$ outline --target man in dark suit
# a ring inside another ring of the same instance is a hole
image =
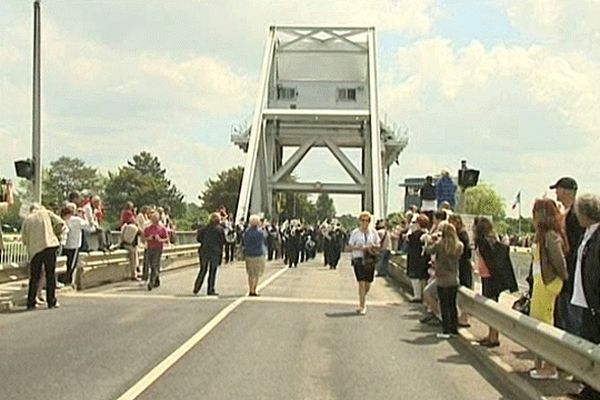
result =
[[[204,281],[207,271],[209,275],[208,280],[207,295],[218,296],[215,288],[217,269],[220,263],[225,241],[225,236],[224,231],[221,225],[221,217],[220,213],[214,213],[210,215],[209,224],[198,231],[197,239],[201,246],[199,250],[200,269],[194,284],[193,293],[198,294]]]

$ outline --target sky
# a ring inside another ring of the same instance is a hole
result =
[[[389,212],[403,208],[403,190],[397,186],[406,178],[437,174],[442,168],[457,169],[462,159],[481,171],[481,179],[491,184],[505,200],[509,216],[517,192],[522,191],[523,215],[529,215],[533,199],[554,193],[547,188],[561,176],[572,176],[578,181],[581,193],[600,191],[600,0],[331,0],[277,1],[255,0],[42,0],[42,112],[43,160],[45,165],[63,155],[81,158],[104,173],[125,164],[135,154],[146,149],[159,157],[169,176],[190,201],[196,201],[206,181],[224,169],[244,163],[245,155],[230,142],[231,126],[251,120],[265,39],[269,25],[375,26],[377,32],[380,107],[390,120],[408,129],[409,144],[391,174]],[[32,0],[0,0],[0,176],[14,178],[12,161],[31,156]],[[332,157],[317,151],[308,155],[296,173],[303,180],[347,179]],[[338,212],[358,212],[357,196],[335,196]]]

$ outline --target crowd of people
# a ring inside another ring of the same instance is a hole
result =
[[[39,305],[46,303],[50,309],[59,306],[54,294],[56,287],[73,284],[73,275],[81,252],[100,251],[106,252],[117,249],[124,249],[128,251],[129,259],[129,276],[131,280],[143,282],[149,290],[160,285],[159,275],[161,258],[164,245],[174,240],[175,227],[170,216],[168,207],[142,206],[138,211],[131,202],[127,202],[120,214],[119,222],[120,234],[118,242],[112,243],[110,232],[102,227],[104,213],[100,197],[87,192],[82,193],[72,192],[61,206],[53,210],[47,209],[38,204],[33,204],[24,220],[21,231],[22,242],[26,246],[30,261],[30,273],[27,308],[34,309]],[[55,273],[57,256],[66,256],[66,274],[58,281]],[[144,255],[141,266],[138,253],[142,248]],[[44,288],[46,293],[46,299],[41,295]]]
[[[482,295],[496,302],[503,291],[516,292],[518,288],[510,255],[510,242],[496,233],[491,219],[479,215],[469,230],[460,215],[453,212],[454,204],[450,199],[452,189],[434,190],[431,180],[427,179],[423,189],[423,209],[409,209],[399,225],[392,227],[383,219],[372,224],[372,215],[363,211],[358,217],[358,227],[349,233],[333,218],[313,226],[294,219],[276,225],[256,215],[235,224],[224,207],[211,214],[207,224],[197,226],[200,268],[193,287],[193,294],[199,294],[208,274],[206,295],[217,295],[216,286],[218,266],[236,259],[244,259],[248,278],[248,296],[258,296],[258,282],[264,272],[266,261],[280,259],[292,269],[322,253],[325,266],[335,270],[345,249],[351,252],[351,260],[358,287],[358,314],[365,315],[367,308],[366,299],[375,276],[386,276],[391,251],[407,253],[407,273],[412,285],[412,303],[424,303],[427,310],[420,322],[442,326],[438,338],[451,339],[461,326],[469,326],[469,316],[458,309],[456,302],[458,286],[473,288],[473,269],[480,278]],[[577,195],[577,181],[564,176],[549,188],[556,192],[556,200],[544,198],[535,200],[532,211],[535,234],[531,239],[530,298],[529,316],[600,344],[600,198],[595,194]],[[31,268],[27,306],[34,309],[39,303],[40,286],[45,285],[48,308],[57,307],[55,269],[57,253],[67,256],[67,273],[63,283],[70,284],[79,252],[95,248],[106,250],[110,244],[101,224],[103,218],[102,203],[98,196],[72,193],[57,213],[34,204],[22,226],[22,239],[28,250]],[[128,250],[130,255],[130,279],[143,282],[149,291],[159,286],[161,255],[165,245],[173,240],[174,226],[167,208],[143,206],[138,210],[128,201],[120,215],[121,237],[116,247]],[[537,358],[529,376],[535,379],[557,379],[557,366]],[[496,347],[500,344],[498,331],[490,327],[487,336],[478,341],[482,347]],[[586,386],[577,398],[598,399],[598,393]],[[13,201],[12,194],[6,194],[0,206],[5,208]],[[138,251],[144,247],[144,264],[139,266]],[[445,200],[438,203],[440,192]]]

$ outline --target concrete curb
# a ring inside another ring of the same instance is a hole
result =
[[[545,398],[539,391],[525,380],[519,376],[515,370],[498,356],[490,353],[484,349],[471,344],[477,339],[468,329],[463,328],[459,330],[461,340],[475,357],[484,365],[488,367],[488,371],[500,381],[503,382],[503,387],[507,387],[518,399],[531,400],[544,400]]]

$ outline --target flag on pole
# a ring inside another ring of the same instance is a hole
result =
[[[512,210],[514,210],[515,209],[517,205],[521,203],[521,191],[519,191],[516,196],[515,200],[512,206]]]

